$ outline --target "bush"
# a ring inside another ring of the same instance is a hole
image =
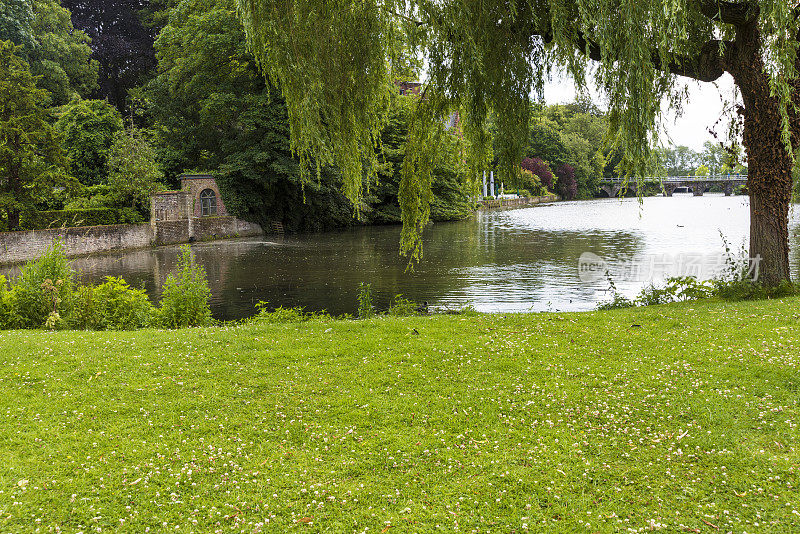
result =
[[[78,286],[72,294],[71,310],[70,314],[66,317],[67,326],[72,329],[87,330],[93,330],[98,329],[98,325],[100,321],[100,312],[98,308],[98,304],[94,294],[94,287],[90,285]]]
[[[759,300],[773,298],[780,298],[789,296],[800,295],[800,286],[796,285],[789,281],[785,281],[774,287],[768,287],[748,279],[733,280],[716,279],[712,281],[713,287],[713,295],[727,301]]]
[[[358,317],[363,319],[372,317],[375,313],[372,301],[371,284],[364,284],[363,281],[360,285],[357,299],[358,303]]]
[[[724,235],[720,233],[725,251],[724,267],[719,275],[711,281],[713,295],[722,299],[731,301],[754,300],[785,297],[800,294],[800,286],[786,281],[775,287],[766,287],[757,281],[758,265],[750,260],[744,245],[735,253]]]
[[[74,272],[71,268],[65,254],[64,245],[59,241],[54,241],[53,245],[37,260],[27,263],[14,284],[21,327],[32,328],[40,328],[46,325],[50,328],[62,327],[63,319],[68,311],[73,290],[73,284]]]
[[[538,158],[523,158],[521,165],[522,168],[531,172],[535,176],[539,178],[541,184],[549,191],[554,191],[555,176],[547,163]]]
[[[622,308],[627,308],[635,306],[635,302],[621,294],[617,289],[612,277],[608,271],[604,272],[609,285],[608,291],[612,294],[612,300],[604,302],[598,305],[598,310],[608,310]]]
[[[672,277],[667,279],[664,287],[658,287],[653,284],[646,286],[640,293],[635,302],[639,305],[645,306],[670,303],[675,302],[708,298],[713,295],[713,289],[711,283],[698,281],[695,277],[688,276],[686,277]]]
[[[423,306],[421,306],[417,303],[406,298],[402,294],[398,294],[394,298],[387,312],[388,315],[395,316],[410,316],[422,314],[427,308],[427,303]]]
[[[17,296],[15,290],[9,288],[5,277],[0,274],[0,330],[18,328],[21,323],[21,319],[18,313],[17,306]]]
[[[545,196],[548,192],[538,175],[533,174],[529,169],[522,168],[519,183],[521,189],[519,192],[520,196],[526,197],[531,196]]]
[[[123,279],[114,277],[108,276],[106,282],[93,289],[93,300],[96,304],[97,314],[98,319],[95,328],[103,330],[127,330],[148,327],[152,322],[155,310],[143,289],[133,289]]]
[[[629,308],[635,306],[635,302],[618,293],[614,293],[611,300],[602,303],[598,305],[597,310],[608,310],[624,308]]]
[[[557,177],[557,183],[556,185],[558,193],[566,200],[573,200],[577,194],[578,185],[575,176],[575,169],[570,165],[566,164],[562,164],[555,168],[555,174]]]
[[[97,226],[102,225],[127,224],[143,222],[143,217],[136,210],[129,208],[118,209],[106,208],[91,208],[89,209],[80,209],[45,211],[33,211],[25,212],[21,215],[20,228],[27,230],[33,230],[64,227]]]
[[[268,324],[281,323],[295,323],[307,321],[314,317],[315,314],[305,313],[303,307],[295,307],[289,308],[279,307],[272,311],[268,310],[268,302],[260,301],[255,305],[259,312],[247,321],[253,323],[264,323]]]
[[[177,328],[193,326],[208,326],[211,322],[211,313],[208,301],[211,295],[203,267],[197,264],[189,246],[184,244],[181,248],[178,264],[179,269],[177,276],[170,274],[163,287],[161,303],[159,314],[160,323],[166,328]]]

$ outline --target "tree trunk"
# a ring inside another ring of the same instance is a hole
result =
[[[20,211],[17,209],[10,209],[7,211],[8,225],[8,229],[12,231],[19,230],[20,216]]]
[[[740,110],[744,119],[743,142],[748,158],[748,189],[750,197],[750,259],[759,266],[752,271],[760,283],[772,287],[790,280],[789,265],[788,214],[792,193],[792,161],[781,135],[782,131],[779,101],[770,94],[769,79],[762,60],[759,31],[753,24],[739,29],[733,50],[726,58],[727,66],[742,94],[744,109]]]

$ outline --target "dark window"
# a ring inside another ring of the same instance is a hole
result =
[[[216,196],[215,192],[211,189],[205,189],[200,193],[201,211],[201,216],[212,216],[217,214],[217,205]]]

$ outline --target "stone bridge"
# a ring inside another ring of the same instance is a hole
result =
[[[709,176],[685,176],[663,177],[646,177],[641,180],[642,185],[657,185],[665,196],[672,196],[676,189],[685,188],[696,196],[701,196],[713,185],[722,184],[726,197],[733,193],[734,187],[746,185],[747,181],[747,175],[711,175]],[[600,182],[601,188],[610,198],[619,196],[621,192],[631,192],[638,195],[640,182],[632,178],[626,183],[621,179],[605,179]]]

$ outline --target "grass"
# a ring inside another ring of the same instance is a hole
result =
[[[0,333],[0,529],[4,532],[240,532],[650,532],[799,532],[800,524],[798,400],[800,396],[800,298],[736,303],[698,302],[578,314],[486,315],[330,321],[183,330],[110,333],[20,331]]]

